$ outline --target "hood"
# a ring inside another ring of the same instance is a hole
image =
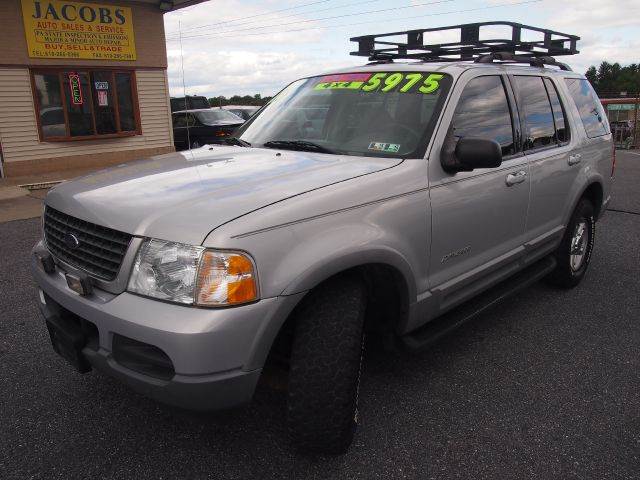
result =
[[[400,159],[343,156],[281,150],[219,146],[169,154],[104,170],[58,185],[50,191],[46,198],[46,204],[65,213],[90,222],[139,236],[151,237],[197,245],[202,243],[207,234],[218,226],[278,201],[332,184],[393,167],[400,163]]]

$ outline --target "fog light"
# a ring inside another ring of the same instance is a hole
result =
[[[69,288],[80,295],[89,295],[92,291],[92,286],[88,277],[84,277],[77,275],[66,273],[65,277]]]

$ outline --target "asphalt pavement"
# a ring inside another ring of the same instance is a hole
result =
[[[39,235],[39,219],[0,223],[0,478],[121,479],[378,478],[597,479],[640,478],[640,155],[619,151],[617,177],[612,208],[597,225],[596,247],[585,282],[572,291],[558,291],[540,283],[495,307],[419,356],[370,351],[365,362],[361,391],[360,428],[349,454],[339,457],[312,457],[296,454],[284,431],[285,398],[281,389],[263,384],[249,407],[220,414],[195,414],[160,405],[135,393],[101,373],[77,374],[53,352],[35,302],[34,286],[27,267],[29,250]]]

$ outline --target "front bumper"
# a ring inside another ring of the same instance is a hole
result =
[[[231,308],[207,309],[176,305],[146,298],[125,292],[116,295],[94,287],[92,295],[80,296],[68,287],[62,270],[58,267],[55,272],[47,274],[39,266],[34,253],[43,250],[44,246],[40,243],[35,246],[31,264],[33,274],[39,287],[39,307],[46,320],[53,322],[63,313],[93,324],[97,333],[95,340],[82,348],[81,353],[90,365],[122,381],[138,392],[165,403],[194,410],[212,410],[233,407],[250,401],[271,345],[284,321],[303,294],[264,299],[252,304]],[[165,353],[173,367],[170,378],[160,378],[133,369],[114,355],[114,339],[122,337],[153,346]]]

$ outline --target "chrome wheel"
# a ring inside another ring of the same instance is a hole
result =
[[[589,228],[586,219],[582,219],[577,224],[575,228],[571,239],[570,260],[570,268],[575,272],[581,268],[585,259],[589,238]]]

